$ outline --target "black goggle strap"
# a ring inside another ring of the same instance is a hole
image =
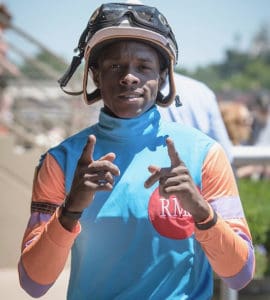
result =
[[[85,41],[89,31],[89,29],[88,24],[87,26],[81,35],[78,44],[77,48],[74,50],[75,52],[79,51],[80,52],[77,56],[73,56],[72,60],[70,65],[64,74],[58,81],[59,85],[60,83],[60,88],[66,93],[70,95],[79,95],[83,93],[83,91],[78,92],[74,92],[68,91],[63,88],[67,85],[69,81],[74,74],[81,63],[82,60],[84,56],[84,52],[86,43],[86,41]]]
[[[82,94],[83,91],[77,92],[73,92],[65,90],[64,88],[67,84],[81,63],[82,59],[82,57],[78,56],[73,56],[72,62],[71,63],[69,67],[62,77],[58,80],[59,85],[60,83],[60,87],[66,94],[73,95],[78,95]]]

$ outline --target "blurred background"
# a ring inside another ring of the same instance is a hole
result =
[[[40,156],[48,148],[56,144],[69,135],[96,122],[101,103],[87,107],[79,96],[68,96],[61,91],[57,82],[70,63],[80,35],[94,9],[105,1],[61,0],[55,1],[7,0],[0,2],[0,188],[1,192],[0,217],[0,287],[5,299],[30,299],[19,287],[16,269],[22,236],[29,216],[33,173]],[[256,247],[257,270],[254,281],[237,295],[239,299],[251,299],[254,295],[259,299],[270,299],[270,161],[270,2],[266,0],[206,0],[202,1],[194,0],[160,1],[143,1],[144,4],[156,6],[165,14],[175,33],[179,46],[179,61],[176,71],[204,82],[215,92],[229,136],[234,146],[235,165],[241,197]],[[65,299],[68,271],[68,265],[65,271],[51,291],[41,299]],[[81,71],[71,82],[70,89],[80,90]]]

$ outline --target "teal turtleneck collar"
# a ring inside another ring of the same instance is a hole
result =
[[[149,137],[157,134],[159,128],[160,116],[156,106],[154,106],[141,115],[137,117],[129,119],[123,119],[114,117],[107,114],[101,109],[99,117],[99,121],[97,125],[97,129],[102,136],[106,136],[110,139],[125,140],[130,140],[130,138],[138,138]]]

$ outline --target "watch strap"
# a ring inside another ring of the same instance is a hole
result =
[[[61,212],[62,216],[66,217],[73,220],[79,220],[83,212],[82,211],[80,212],[74,212],[67,210],[67,208],[65,206],[65,201],[64,204],[62,206],[62,210]]]
[[[205,230],[209,229],[214,226],[217,222],[218,217],[216,212],[215,211],[214,209],[213,212],[213,216],[210,220],[206,222],[200,223],[195,222],[195,226],[199,229],[201,230]]]

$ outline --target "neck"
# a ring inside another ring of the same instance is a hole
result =
[[[112,117],[120,119],[131,119],[135,118],[135,117],[127,118],[122,118],[113,113],[105,104],[102,110],[103,110],[103,112]],[[156,104],[152,105],[147,111],[145,111],[141,114],[137,116],[136,117],[138,117],[143,114],[152,109],[155,105]]]

